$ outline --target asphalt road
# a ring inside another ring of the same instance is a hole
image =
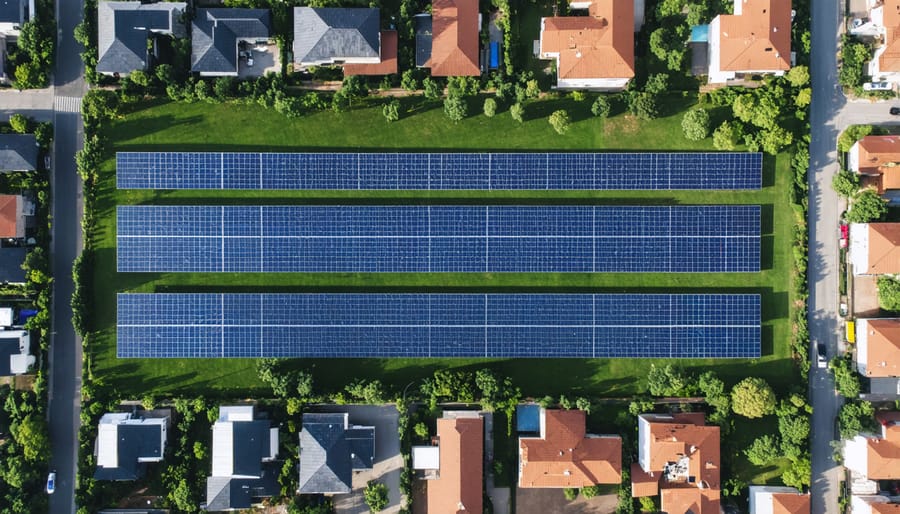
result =
[[[834,425],[840,399],[835,393],[832,379],[825,369],[815,368],[815,342],[827,343],[829,357],[836,355],[840,330],[838,314],[838,243],[839,199],[831,187],[832,176],[838,171],[836,150],[840,113],[846,102],[837,83],[837,58],[839,20],[842,15],[838,0],[812,1],[812,22],[811,79],[812,83],[810,164],[809,175],[809,313],[808,317],[811,340],[810,355],[814,364],[810,374],[810,395],[813,408],[811,446],[812,482],[811,486],[812,514],[837,514],[840,468],[832,459],[833,451],[829,443],[835,438]]]
[[[54,276],[54,289],[52,315],[53,332],[50,354],[51,371],[50,386],[49,419],[52,452],[51,467],[57,471],[56,493],[50,497],[50,513],[75,513],[74,493],[78,446],[77,437],[80,421],[80,406],[82,363],[81,340],[76,337],[73,329],[70,302],[74,286],[71,273],[72,264],[82,247],[80,220],[82,209],[82,183],[75,170],[75,152],[82,146],[83,134],[80,114],[71,109],[72,102],[63,99],[82,97],[85,90],[83,67],[80,57],[81,46],[74,41],[73,29],[81,20],[82,5],[80,0],[57,1],[57,16],[59,31],[58,49],[54,74],[54,90],[56,103],[70,108],[54,111],[55,138],[51,184],[53,201],[52,210],[53,224],[51,260]]]

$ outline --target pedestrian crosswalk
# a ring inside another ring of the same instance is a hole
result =
[[[56,96],[54,99],[54,111],[60,112],[79,113],[81,110],[81,98],[77,97],[72,97]]]

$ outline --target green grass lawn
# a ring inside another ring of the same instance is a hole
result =
[[[95,372],[123,395],[139,397],[150,391],[162,394],[204,394],[210,396],[248,396],[259,390],[253,360],[119,359],[115,357],[115,292],[259,291],[304,292],[314,291],[615,292],[745,292],[762,294],[763,358],[756,360],[692,360],[680,362],[693,371],[716,369],[729,384],[749,375],[763,376],[781,390],[796,380],[789,354],[788,298],[790,238],[793,220],[787,192],[791,178],[788,155],[766,158],[765,189],[755,192],[452,192],[361,192],[307,191],[249,192],[195,191],[116,191],[113,154],[109,154],[99,186],[99,222],[96,236],[95,323],[99,333],[92,341]],[[472,203],[689,204],[726,203],[763,205],[762,273],[749,274],[180,274],[116,274],[115,269],[115,205],[138,203]],[[620,114],[604,122],[589,115],[590,103],[556,98],[528,106],[535,117],[519,125],[504,112],[491,119],[478,114],[457,124],[447,121],[438,104],[414,107],[408,100],[403,106],[417,111],[394,124],[386,124],[379,107],[358,109],[342,114],[323,112],[295,120],[255,106],[150,102],[106,128],[113,151],[134,150],[159,151],[198,150],[260,151],[412,149],[417,150],[634,150],[710,150],[711,140],[691,144],[681,136],[679,112],[693,104],[693,99],[670,98],[667,116],[646,124]],[[512,377],[528,396],[550,394],[619,396],[642,392],[650,359],[525,359],[489,361],[491,366]],[[336,390],[353,378],[377,378],[397,389],[440,368],[481,366],[487,361],[475,359],[378,359],[322,360],[295,360],[297,367],[312,368],[318,387]],[[556,108],[568,108],[574,121],[567,136],[556,135],[545,119]]]

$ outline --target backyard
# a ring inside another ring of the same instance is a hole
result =
[[[713,369],[729,384],[749,375],[764,377],[778,390],[785,391],[797,376],[790,358],[789,291],[791,234],[794,218],[788,195],[791,178],[789,154],[764,159],[764,189],[746,192],[600,191],[475,192],[195,191],[116,191],[114,151],[213,151],[512,150],[712,150],[711,139],[691,143],[681,135],[681,113],[695,104],[695,98],[677,95],[667,100],[663,118],[644,123],[620,112],[606,121],[589,115],[590,101],[577,102],[569,98],[552,98],[529,103],[524,124],[516,123],[505,110],[492,118],[476,115],[455,124],[447,120],[437,102],[404,99],[405,116],[397,123],[386,124],[379,105],[358,107],[346,113],[321,112],[294,120],[255,105],[152,102],[127,113],[105,129],[110,145],[98,191],[93,323],[97,331],[90,349],[94,373],[124,396],[139,397],[148,394],[201,394],[212,397],[250,396],[264,388],[256,377],[255,360],[117,359],[115,339],[115,292],[243,292],[266,291],[289,292],[548,292],[695,292],[758,293],[762,295],[762,358],[757,360],[686,360],[679,363],[692,372]],[[115,205],[120,204],[210,204],[473,203],[498,204],[757,204],[762,206],[762,272],[746,274],[154,274],[119,274],[115,272]],[[511,377],[529,397],[556,394],[615,397],[644,392],[646,371],[653,360],[640,359],[525,359],[488,361],[490,366]],[[379,379],[395,391],[441,367],[481,367],[486,361],[479,359],[377,359],[321,360],[295,360],[296,367],[312,369],[318,389],[338,390],[354,378]],[[547,114],[562,107],[569,111],[573,121],[568,134],[560,137],[546,121]]]

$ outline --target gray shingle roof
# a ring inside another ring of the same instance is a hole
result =
[[[431,58],[433,37],[432,28],[432,15],[425,14],[414,16],[416,49],[416,67],[425,67]]]
[[[301,493],[350,493],[352,486],[352,470],[370,469],[374,460],[374,428],[370,427],[347,429],[348,413],[308,413],[303,415],[303,427],[300,437],[300,454],[299,489]]]
[[[186,35],[184,24],[181,20],[186,4],[182,2],[162,2],[150,4],[143,4],[139,2],[107,2],[101,1],[98,5],[98,47],[99,57],[97,65],[97,72],[126,74],[136,70],[144,70],[147,66],[147,42],[150,32],[162,33],[182,37]]]
[[[134,480],[141,477],[145,473],[146,464],[138,462],[138,458],[158,458],[162,456],[161,425],[143,425],[120,424],[117,428],[117,444],[118,466],[114,468],[98,466],[93,477],[98,480]]]
[[[274,496],[280,493],[280,487],[277,480],[280,469],[281,463],[277,462],[263,464],[260,479],[238,479],[227,477],[207,477],[207,498],[206,511],[216,511],[251,508],[254,499]]]
[[[25,282],[25,272],[21,267],[25,259],[27,252],[27,248],[21,247],[10,247],[6,248],[0,248],[0,283],[5,283],[20,284]]]
[[[294,41],[293,45],[294,61],[303,64],[310,64],[328,62],[335,60],[380,58],[380,11],[376,8],[324,8],[294,7]]]
[[[19,337],[0,337],[0,376],[11,376],[10,356],[20,354],[20,349],[19,345],[20,341]]]
[[[27,0],[0,0],[0,23],[13,23],[21,26],[26,21],[25,16]]]
[[[7,171],[33,171],[37,168],[38,160],[38,150],[36,138],[33,134],[0,134],[0,172]]]
[[[237,44],[240,39],[268,39],[271,31],[271,17],[268,9],[209,8],[211,9],[198,9],[192,25],[192,43],[191,70],[195,72],[220,73],[237,73]]]

